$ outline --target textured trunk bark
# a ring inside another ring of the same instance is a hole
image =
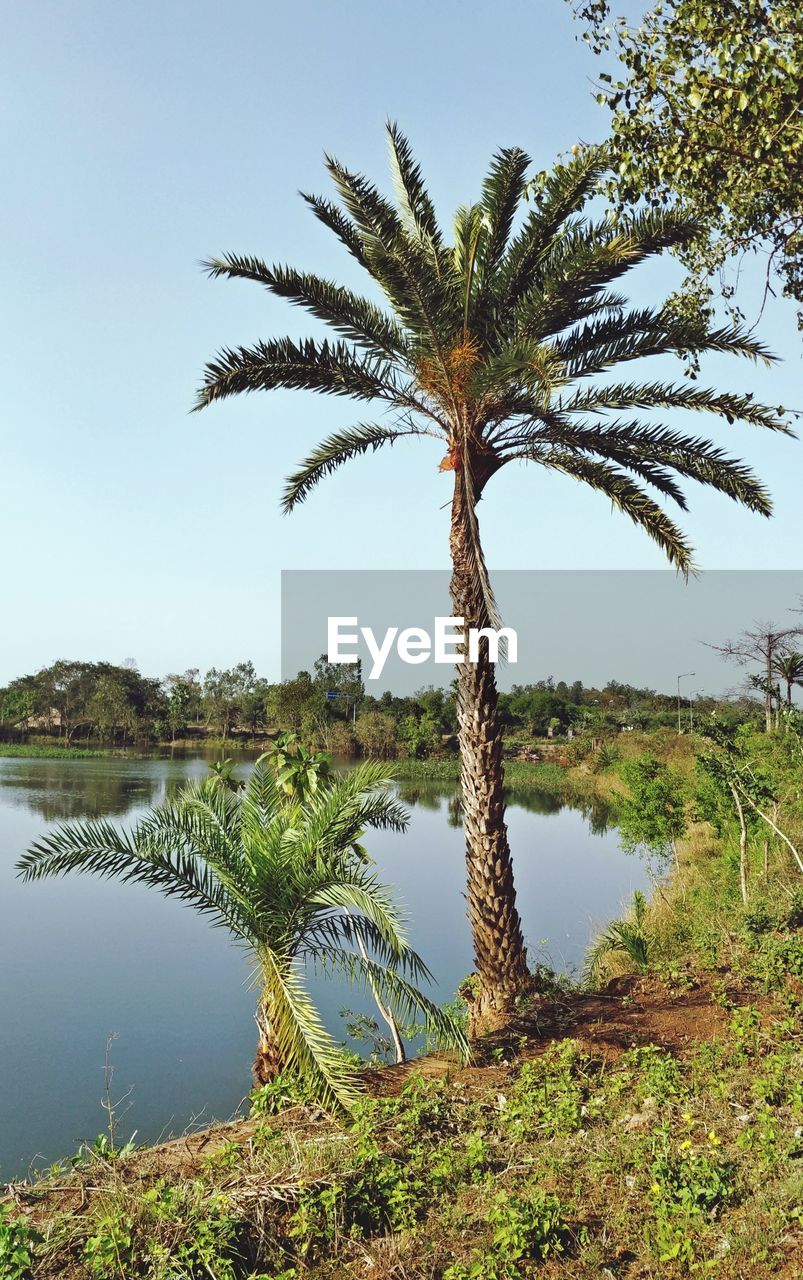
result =
[[[282,1072],[283,1065],[277,1049],[267,1012],[263,1006],[257,1011],[256,1020],[259,1035],[257,1050],[252,1070],[255,1084],[261,1086],[275,1079]]]
[[[505,1025],[514,1010],[517,997],[529,984],[525,947],[518,913],[505,819],[502,750],[493,664],[488,660],[487,645],[481,641],[478,662],[458,665],[457,694],[458,735],[461,759],[462,802],[466,849],[468,915],[472,930],[476,978],[469,1006],[471,1034],[475,1037]],[[454,616],[463,618],[465,630],[484,625],[482,603],[473,578],[469,536],[461,482],[458,477],[453,498],[450,543],[452,563],[451,596]]]

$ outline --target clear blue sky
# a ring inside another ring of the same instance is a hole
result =
[[[386,5],[357,0],[287,4],[76,0],[66,5],[40,0],[5,12],[0,89],[3,149],[2,459],[4,532],[0,682],[62,656],[119,661],[132,656],[148,674],[251,658],[266,675],[278,676],[279,576],[281,568],[444,568],[447,564],[448,478],[437,474],[438,445],[416,443],[358,461],[329,481],[291,518],[279,514],[281,479],[322,433],[360,419],[360,407],[296,392],[234,400],[200,415],[187,415],[204,361],[220,346],[276,334],[316,332],[302,314],[252,286],[207,282],[196,264],[222,250],[249,252],[356,281],[353,265],[299,201],[297,189],[325,190],[324,149],[386,183],[385,116],[397,118],[414,143],[446,223],[456,205],[475,196],[490,155],[501,145],[520,144],[541,168],[579,139],[603,137],[606,116],[592,98],[593,59],[579,42],[564,0]],[[490,486],[482,515],[489,563],[499,568],[659,568],[659,551],[601,498],[541,471],[509,468]],[[707,568],[798,568],[801,537],[800,444],[712,423],[712,432],[754,463],[776,496],[776,518],[767,523],[697,490],[686,523]],[[785,362],[769,375],[739,361],[712,361],[706,377],[799,408],[800,342],[791,305],[770,306],[761,331]],[[633,281],[637,301],[654,300],[678,275],[671,263]]]

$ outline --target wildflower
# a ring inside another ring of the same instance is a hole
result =
[[[721,1146],[721,1140],[714,1131],[710,1131],[708,1135],[708,1141],[714,1146]]]
[[[687,1139],[680,1144],[679,1149],[681,1151],[686,1151],[691,1149],[692,1145],[691,1140]]]

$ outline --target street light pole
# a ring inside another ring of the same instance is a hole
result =
[[[697,673],[691,672],[682,673],[677,676],[677,704],[678,726],[678,734],[682,734],[681,711],[681,698],[680,683],[681,679],[693,676]]]

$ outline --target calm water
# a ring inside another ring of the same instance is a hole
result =
[[[71,818],[106,815],[129,822],[187,777],[206,772],[204,759],[195,757],[136,760],[0,760],[0,1177],[8,1178],[67,1154],[102,1130],[103,1057],[107,1035],[115,1032],[113,1097],[130,1092],[120,1134],[150,1141],[195,1122],[230,1117],[248,1091],[255,1034],[245,955],[190,910],[142,886],[117,884],[82,875],[23,886],[14,876],[14,861],[47,826]],[[605,830],[604,815],[563,808],[537,792],[516,793],[508,812],[520,905],[531,955],[568,971],[578,967],[589,939],[648,878],[642,863],[622,853],[614,830]],[[469,931],[464,913],[462,832],[455,824],[454,789],[429,784],[401,788],[413,816],[407,834],[373,833],[369,845],[383,879],[396,886],[408,913],[412,940],[437,978],[436,998],[448,1000],[472,965]],[[342,1036],[341,1006],[371,1011],[370,999],[339,985],[318,982],[316,990],[331,1029]]]

